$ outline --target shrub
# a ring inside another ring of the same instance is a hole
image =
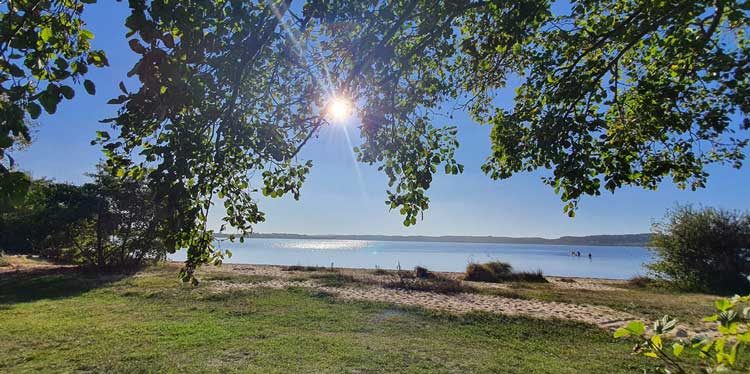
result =
[[[508,263],[497,261],[485,263],[485,264],[495,275],[499,276],[508,275],[513,273],[513,267]]]
[[[11,265],[10,261],[6,255],[5,256],[4,252],[0,251],[0,267],[7,267]]]
[[[416,266],[414,269],[414,273],[416,277],[416,278],[425,279],[431,278],[435,275],[427,269],[425,268],[420,266]]]
[[[484,282],[493,282],[493,283],[510,281],[515,282],[547,282],[541,270],[530,272],[525,271],[521,272],[514,272],[510,264],[497,261],[482,264],[472,263],[467,266],[465,280]]]
[[[388,275],[389,273],[387,270],[380,268],[376,266],[375,270],[373,272],[374,275]]]
[[[0,247],[21,254],[35,254],[59,262],[72,262],[103,270],[124,270],[135,269],[146,263],[165,259],[167,251],[174,248],[174,243],[168,244],[161,239],[168,228],[161,226],[156,208],[167,202],[152,200],[153,194],[147,179],[136,179],[132,177],[114,177],[100,166],[91,183],[80,186],[43,180],[35,180],[20,205],[0,214]]]
[[[498,282],[497,276],[492,270],[492,269],[485,264],[472,263],[467,266],[465,279],[470,281],[487,282]]]
[[[520,282],[529,282],[546,283],[548,282],[544,276],[542,270],[537,270],[535,271],[530,271],[514,272],[508,275],[508,280]]]
[[[676,287],[688,290],[726,292],[746,290],[750,287],[748,280],[750,273],[750,213],[744,212],[720,210],[711,208],[695,209],[689,206],[679,206],[668,212],[663,220],[653,226],[653,233],[650,248],[658,257],[657,261],[646,266],[657,278],[670,281]]]

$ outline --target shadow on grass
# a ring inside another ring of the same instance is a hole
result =
[[[78,268],[66,267],[55,267],[53,268],[27,269],[20,271],[0,274],[0,306],[18,303],[31,302],[44,299],[60,299],[79,295],[94,289],[130,276],[132,274],[98,274],[84,271]]]

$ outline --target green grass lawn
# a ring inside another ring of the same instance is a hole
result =
[[[364,373],[398,372],[415,373],[637,373],[649,363],[630,355],[630,342],[614,340],[606,331],[578,323],[474,314],[461,317],[371,303],[338,301],[328,295],[300,289],[277,290],[259,289],[218,293],[209,289],[206,284],[194,288],[177,282],[175,267],[152,268],[133,277],[96,280],[71,271],[62,274],[0,277],[0,372],[165,372]],[[253,282],[261,279],[237,277],[233,282]]]

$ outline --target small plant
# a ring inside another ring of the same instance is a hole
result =
[[[4,252],[0,251],[0,267],[6,267],[11,266],[10,260],[9,259],[5,254]]]
[[[414,274],[416,278],[423,279],[428,279],[434,277],[434,274],[427,269],[423,267],[417,265],[414,269]]]
[[[500,282],[541,282],[546,283],[547,281],[540,270],[529,272],[525,271],[521,272],[514,272],[510,264],[497,261],[482,264],[472,263],[467,266],[465,280],[481,282],[491,282],[495,283]]]
[[[381,268],[379,268],[376,264],[375,269],[373,272],[374,275],[388,275],[389,273],[388,271]]]
[[[628,323],[625,327],[618,329],[614,334],[614,338],[631,337],[637,338],[638,342],[634,348],[634,354],[641,355],[660,360],[661,364],[657,368],[660,372],[685,374],[693,372],[684,361],[685,356],[691,355],[699,358],[701,362],[701,372],[715,373],[733,370],[747,373],[750,368],[747,358],[740,359],[740,354],[746,352],[750,345],[750,295],[746,296],[735,296],[729,299],[720,299],[715,302],[717,313],[703,319],[708,322],[716,322],[716,337],[712,338],[701,336],[694,336],[689,339],[681,339],[673,343],[669,348],[665,342],[665,335],[676,328],[678,320],[666,315],[653,323],[653,331],[648,333],[644,323],[636,321]]]
[[[497,282],[498,278],[496,274],[492,271],[490,267],[485,264],[472,263],[467,266],[465,279],[470,281],[485,282]]]

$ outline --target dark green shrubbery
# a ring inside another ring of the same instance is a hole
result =
[[[91,182],[80,186],[43,180],[35,180],[21,204],[0,213],[0,247],[12,253],[34,254],[56,261],[80,264],[101,270],[127,270],[134,269],[145,263],[165,259],[168,245],[161,240],[164,229],[157,216],[157,207],[160,202],[155,202],[147,180],[114,177],[100,169]]]
[[[657,261],[647,266],[657,278],[668,281],[676,287],[687,290],[714,292],[746,292],[750,287],[748,279],[750,272],[750,213],[709,208],[695,209],[689,206],[680,206],[669,211],[663,221],[654,225],[651,247],[658,257]]]
[[[515,272],[510,264],[498,261],[483,263],[485,264],[472,263],[467,266],[465,279],[470,281],[487,282],[491,282],[495,283],[500,282],[547,282],[541,270],[533,272]]]
[[[414,269],[414,275],[418,278],[423,279],[427,279],[432,278],[435,276],[432,272],[425,268],[420,266],[416,266]]]

